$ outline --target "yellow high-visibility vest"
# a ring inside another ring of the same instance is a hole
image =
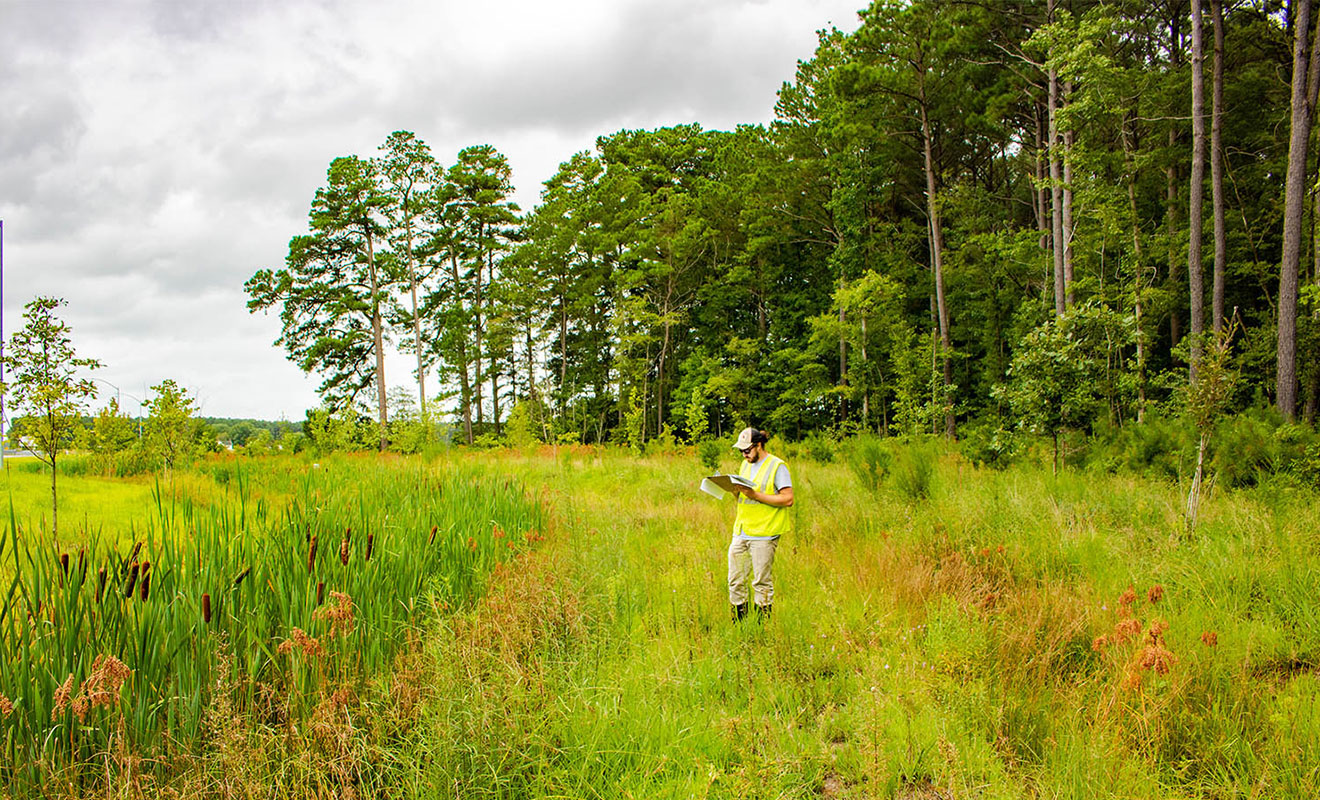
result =
[[[772,506],[738,495],[736,499],[738,504],[734,527],[734,535],[744,535],[754,537],[780,536],[790,531],[791,519],[787,507]],[[780,458],[767,454],[753,476],[751,465],[744,460],[739,469],[739,475],[751,481],[757,491],[766,494],[775,494],[774,478],[780,465],[787,465]]]

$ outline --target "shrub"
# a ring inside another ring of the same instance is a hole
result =
[[[802,448],[808,458],[822,464],[833,463],[836,453],[836,444],[828,435],[818,432],[812,432],[802,441]]]
[[[864,434],[852,438],[849,447],[849,466],[863,486],[874,493],[884,482],[890,468],[892,455],[884,440],[874,434]]]
[[[961,449],[964,456],[975,465],[1001,470],[1011,465],[1020,452],[1020,444],[1018,439],[1010,429],[1006,428],[998,421],[988,421],[964,427],[962,433]]]
[[[713,439],[704,439],[697,445],[696,452],[701,463],[708,471],[713,473],[719,468],[721,457],[724,453],[724,448],[721,443]]]
[[[926,499],[930,496],[937,464],[937,454],[934,445],[921,440],[914,440],[903,447],[899,448],[893,461],[891,483],[902,495],[913,501]]]

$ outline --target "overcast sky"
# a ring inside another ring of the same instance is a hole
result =
[[[4,338],[21,326],[22,305],[38,295],[62,296],[78,353],[105,363],[92,375],[118,387],[126,411],[164,378],[173,378],[197,396],[205,416],[300,420],[316,400],[317,377],[304,375],[273,343],[279,333],[278,316],[247,313],[243,283],[259,268],[282,266],[290,236],[305,232],[308,207],[334,156],[372,155],[392,130],[412,130],[448,165],[463,146],[490,143],[511,160],[517,201],[528,210],[559,163],[613,131],[695,122],[711,130],[771,120],[776,91],[814,51],[819,28],[854,29],[861,0],[227,0],[0,0],[0,217],[4,226]],[[394,356],[386,367],[389,386],[411,384],[410,358]],[[102,382],[101,404],[116,391]]]

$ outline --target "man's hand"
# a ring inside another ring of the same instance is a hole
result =
[[[774,495],[757,492],[753,488],[734,485],[738,492],[745,497],[756,502],[777,507],[788,507],[793,505],[794,501],[793,488],[789,486],[781,489]]]

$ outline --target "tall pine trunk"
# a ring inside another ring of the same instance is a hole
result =
[[[1211,163],[1214,253],[1212,301],[1212,328],[1217,337],[1224,325],[1224,300],[1226,269],[1226,235],[1223,175],[1222,120],[1224,79],[1224,36],[1222,0],[1210,0],[1214,40],[1212,84],[1211,140],[1210,149]]]
[[[1204,176],[1205,172],[1205,126],[1202,24],[1201,0],[1192,0],[1192,72],[1191,77],[1192,145],[1188,219],[1188,265],[1190,324],[1191,334],[1189,368],[1189,381],[1196,382],[1202,347],[1201,337],[1204,327],[1204,295],[1202,253]]]
[[[943,276],[943,237],[938,204],[936,180],[934,165],[932,135],[929,121],[923,76],[919,84],[919,100],[923,142],[929,228],[940,341],[943,360],[944,402],[948,403],[952,380],[952,347],[949,326],[949,316],[945,295]],[[949,406],[945,416],[945,435],[952,439],[956,433],[954,412]]]
[[[470,446],[474,442],[472,412],[472,392],[469,374],[469,364],[466,331],[457,336],[458,348],[458,368],[460,383],[460,397],[465,439]],[[466,316],[460,290],[461,282],[457,254],[450,252],[450,273],[455,305],[460,317]]]
[[[1315,56],[1317,43],[1309,41],[1311,8],[1310,0],[1297,0],[1289,6],[1293,12],[1294,44],[1289,151],[1286,179],[1282,253],[1278,297],[1277,380],[1276,406],[1287,421],[1295,418],[1297,395],[1296,352],[1297,313],[1305,195],[1307,187],[1307,157],[1317,82],[1320,77],[1316,69],[1320,62]],[[1320,25],[1315,32],[1320,39]]]
[[[1054,294],[1056,316],[1062,316],[1066,310],[1066,287],[1064,245],[1062,181],[1059,159],[1059,135],[1057,117],[1059,106],[1059,78],[1055,67],[1048,68],[1048,154],[1052,211],[1051,220]],[[1047,6],[1047,15],[1050,22],[1054,21],[1055,2],[1051,0]]]
[[[380,306],[380,287],[374,257],[374,241],[369,229],[366,236],[368,269],[371,287],[371,319],[376,369],[375,374],[378,405],[379,437],[379,448],[383,453],[388,447],[387,425],[388,420],[383,339],[383,321]]]

